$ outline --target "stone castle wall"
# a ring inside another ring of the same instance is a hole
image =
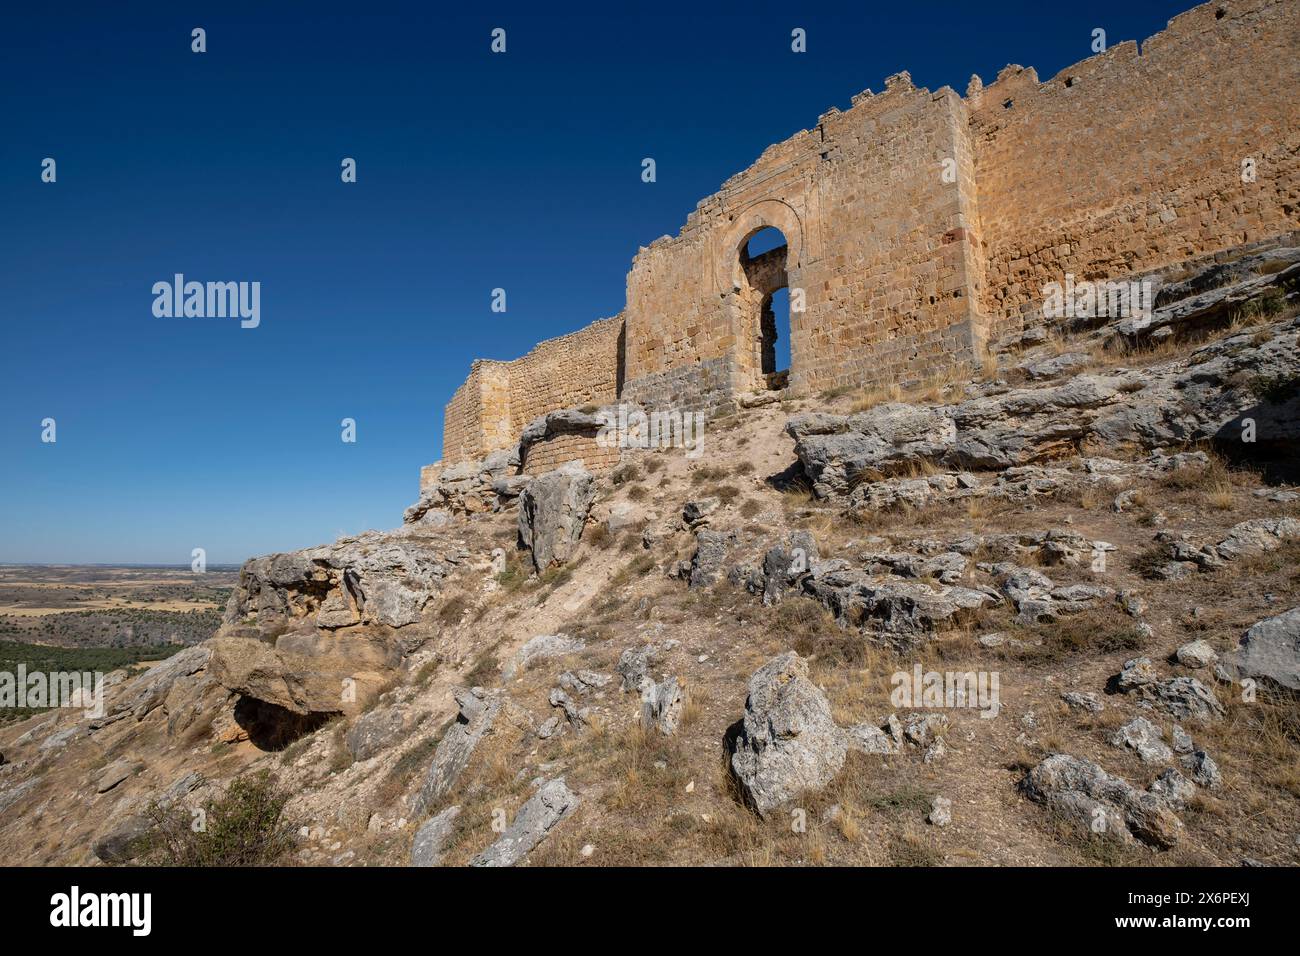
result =
[[[597,442],[594,436],[581,434],[562,434],[548,438],[529,447],[522,461],[521,473],[531,475],[541,474],[572,461],[580,461],[589,472],[604,472],[620,463],[621,451],[616,444],[602,444]]]
[[[768,148],[757,161],[698,204],[679,233],[640,249],[631,266],[624,313],[541,345],[515,362],[478,362],[446,408],[444,459],[462,461],[514,443],[527,422],[549,410],[622,399],[653,408],[713,410],[739,393],[766,387],[763,303],[780,280],[780,263],[749,261],[744,252],[749,237],[766,226],[785,235],[784,282],[805,307],[790,314],[790,393],[800,396],[836,387],[915,381],[981,360],[988,340],[1039,318],[1043,284],[1064,279],[1114,279],[1295,229],[1300,178],[1300,74],[1300,0],[1219,0],[1184,13],[1143,44],[1123,42],[1040,83],[1032,69],[1008,67],[986,88],[974,77],[965,99],[947,87],[934,92],[914,87],[906,72],[887,79],[884,92],[857,94],[848,110],[830,109],[815,126]],[[1255,159],[1256,181],[1242,182],[1242,160]]]
[[[789,288],[803,290],[805,309],[790,315],[791,389],[797,394],[865,381],[920,377],[935,364],[974,358],[977,299],[965,296],[975,232],[972,191],[940,180],[942,158],[968,152],[964,104],[950,89],[931,94],[900,73],[881,94],[861,93],[847,112],[829,111],[814,128],[768,149],[756,163],[696,207],[679,236],[662,238],[636,255],[628,280],[627,321],[627,398],[653,407],[668,402],[695,408],[713,405],[737,392],[762,388],[759,290],[750,288],[740,254],[749,238],[763,227],[779,228],[787,240],[785,270]]]
[[[1142,43],[1123,42],[1040,83],[1033,70],[1008,66],[990,86],[968,92],[987,273],[983,300],[996,334],[1015,327],[1041,305],[1041,286],[1072,272],[1078,279],[1119,278],[1289,231],[1300,222],[1300,110],[1300,6],[1293,0],[1239,0],[1201,5],[1172,19],[1167,29]],[[1242,161],[1254,158],[1256,182],[1242,182]]]
[[[561,408],[608,404],[617,400],[622,382],[623,318],[618,316],[593,323],[573,333],[541,342],[520,359],[506,362],[479,360],[473,364],[469,378],[454,394],[444,413],[443,462],[480,459],[486,452],[514,445],[525,426],[544,413]]]

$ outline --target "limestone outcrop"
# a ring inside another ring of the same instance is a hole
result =
[[[519,811],[510,825],[497,841],[469,862],[472,867],[493,867],[512,866],[521,860],[534,848],[563,820],[575,811],[580,801],[578,795],[572,791],[562,777],[543,784]]]
[[[1300,321],[1292,321],[1263,333],[1229,335],[1195,350],[1190,357],[1131,372],[1121,369],[1095,374],[1078,374],[1066,381],[1015,388],[1004,384],[975,388],[980,393],[960,403],[926,407],[890,401],[851,416],[814,412],[792,416],[786,427],[818,497],[847,497],[853,492],[865,506],[876,509],[899,502],[924,503],[938,494],[952,500],[972,494],[977,480],[961,475],[968,470],[1007,471],[1074,456],[1084,440],[1152,449],[1205,440],[1237,439],[1251,426],[1261,441],[1277,444],[1300,439],[1300,348],[1296,334]],[[874,484],[922,466],[952,469],[954,474],[903,480],[876,489]],[[1300,263],[1281,272],[1259,278],[1272,288],[1300,273]],[[1244,283],[1258,295],[1256,279]]]
[[[1183,825],[1160,795],[1141,791],[1125,781],[1108,773],[1095,763],[1066,754],[1057,753],[1050,756],[1033,768],[1022,781],[1021,788],[1029,798],[1044,805],[1086,833],[1111,836],[1122,841],[1141,840],[1159,847],[1171,847],[1179,841]]]
[[[248,626],[271,629],[286,622],[303,622],[327,630],[366,624],[398,628],[417,622],[455,566],[469,557],[465,551],[428,532],[405,528],[390,532],[369,531],[354,537],[345,537],[331,545],[251,559],[241,568],[240,581],[227,604],[223,624],[227,630]]]
[[[531,551],[533,566],[540,572],[554,565],[564,564],[576,549],[595,495],[594,477],[579,465],[569,464],[532,479],[520,495],[518,518],[519,543]]]

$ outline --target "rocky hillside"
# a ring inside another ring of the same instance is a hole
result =
[[[292,827],[276,861],[340,865],[884,864],[1300,864],[1300,481],[1300,247],[1255,248],[1157,275],[1157,307],[1150,316],[1074,321],[997,342],[979,375],[789,401],[780,392],[751,395],[709,423],[702,456],[676,449],[627,451],[615,470],[595,476],[574,465],[529,478],[512,451],[447,469],[395,529],[247,562],[217,635],[134,678],[114,673],[102,717],[65,709],[0,729],[0,850],[11,862],[93,864],[168,859],[159,821],[175,808],[211,807],[268,770]]]

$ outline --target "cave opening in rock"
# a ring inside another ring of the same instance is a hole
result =
[[[338,713],[316,712],[300,714],[278,705],[245,695],[236,702],[234,710],[235,723],[248,734],[249,741],[263,751],[280,751],[329,722]]]

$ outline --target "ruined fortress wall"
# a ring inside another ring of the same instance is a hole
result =
[[[913,88],[906,74],[891,79],[884,95],[857,99],[852,110],[828,117],[822,127],[831,146],[829,175],[818,183],[824,217],[819,266],[803,277],[808,290],[808,313],[792,319],[796,326],[795,343],[803,346],[792,363],[791,386],[797,392],[815,392],[838,386],[916,381],[954,365],[967,365],[976,359],[983,331],[978,299],[969,291],[977,278],[978,223],[974,193],[960,173],[974,162],[967,137],[968,117],[963,100],[948,87],[934,93]],[[956,158],[955,174],[944,178],[944,159]]]
[[[572,461],[580,461],[587,470],[596,473],[604,472],[617,465],[621,457],[621,449],[615,444],[602,445],[590,434],[557,434],[529,447],[522,462],[521,473],[531,475],[541,474]]]
[[[540,415],[559,408],[611,403],[617,399],[621,380],[623,323],[621,315],[598,321],[571,334],[543,341],[521,358],[506,362],[478,360],[473,364],[469,378],[453,396],[444,413],[444,460],[449,462],[479,459],[488,452],[516,444],[524,427]]]
[[[678,237],[664,237],[638,253],[628,278],[627,333],[627,398],[650,406],[705,407],[730,393],[762,387],[757,299],[746,287],[740,257],[748,239],[765,225],[780,229],[787,239],[788,288],[804,290],[805,311],[791,314],[791,389],[800,394],[843,384],[911,378],[940,366],[971,359],[979,302],[967,296],[976,246],[971,179],[945,183],[940,176],[942,158],[958,154],[971,164],[965,105],[950,89],[934,93],[914,88],[905,73],[889,79],[885,93],[857,95],[849,111],[831,110],[818,125],[768,149],[757,162],[699,205]]]
[[[1300,87],[1299,0],[1219,0],[1184,13],[1141,47],[1126,41],[1041,83],[1032,69],[1009,67],[986,89],[974,78],[965,100],[946,87],[934,93],[914,87],[906,72],[887,79],[884,93],[855,95],[848,111],[829,110],[814,127],[768,148],[757,161],[698,204],[679,233],[640,250],[628,275],[624,314],[543,344],[515,362],[478,363],[447,408],[444,459],[458,461],[511,445],[531,419],[550,410],[621,399],[654,408],[709,411],[741,392],[765,387],[762,308],[780,276],[773,262],[746,262],[742,253],[750,236],[767,225],[781,230],[787,241],[783,273],[793,301],[801,291],[805,309],[790,314],[790,391],[799,396],[838,387],[916,381],[981,360],[986,341],[1037,319],[1045,285],[1073,273],[1077,279],[1117,279],[1296,229],[1300,188],[1300,125],[1294,91]],[[1242,182],[1242,161],[1255,159],[1256,179]]]
[[[456,390],[444,409],[443,448],[443,460],[451,463],[481,457],[484,444],[484,437],[482,429],[482,360],[477,360],[472,364],[470,373],[465,382]],[[422,486],[426,479],[422,476]]]
[[[991,86],[968,94],[977,158],[975,173],[988,268],[983,299],[997,335],[1033,320],[1042,300],[1042,286],[1071,272],[1079,279],[1115,279],[1288,231],[1296,227],[1300,168],[1300,7],[1295,0],[1222,0],[1187,11],[1141,45],[1123,42],[1040,83],[1033,70],[1008,67]],[[1242,160],[1256,159],[1256,182],[1242,182]]]
[[[573,333],[542,342],[522,358],[503,364],[509,368],[510,396],[510,440],[517,440],[524,427],[539,416],[556,409],[615,402],[619,391],[621,361],[620,357],[623,322],[621,315],[597,321]]]

